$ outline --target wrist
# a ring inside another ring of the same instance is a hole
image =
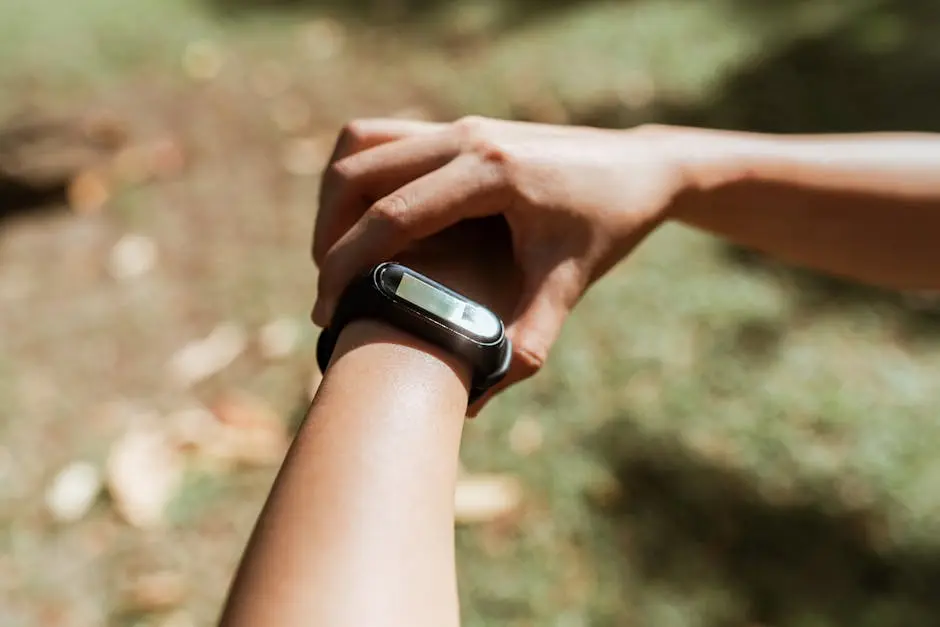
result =
[[[717,192],[749,177],[752,173],[754,158],[761,153],[760,142],[751,134],[747,133],[673,126],[653,125],[647,131],[655,144],[657,152],[677,173],[678,185],[673,204],[667,209],[668,217],[685,218],[707,212],[713,197]]]
[[[349,366],[361,373],[366,372],[381,385],[387,388],[400,388],[403,393],[415,394],[418,390],[426,394],[439,394],[459,398],[465,407],[471,378],[471,368],[456,356],[433,344],[379,320],[358,319],[345,326],[339,336],[327,377],[331,371],[345,371]]]

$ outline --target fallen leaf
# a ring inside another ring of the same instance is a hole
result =
[[[182,458],[165,435],[157,431],[149,429],[139,429],[128,432],[112,446],[107,463],[107,480],[109,491],[118,512],[127,522],[136,527],[145,528],[158,526],[162,523],[166,506],[174,494],[181,480],[183,469]]]
[[[238,464],[266,466],[280,464],[289,446],[289,438],[284,421],[269,405],[262,400],[242,392],[231,392],[222,396],[211,405],[210,409],[224,427],[214,448],[214,454]]]
[[[171,359],[169,366],[173,377],[182,384],[189,386],[205,379],[229,366],[246,349],[247,339],[241,327],[234,323],[224,323],[215,328],[206,338],[189,343],[178,351]]]
[[[509,434],[509,441],[511,450],[515,453],[522,456],[528,456],[536,452],[541,449],[543,442],[543,429],[540,422],[530,417],[521,417],[513,426]]]
[[[45,501],[47,508],[57,522],[76,522],[85,516],[91,508],[102,488],[102,480],[98,469],[92,464],[85,462],[74,462],[63,469],[59,472],[46,492]]]
[[[95,170],[85,170],[80,172],[72,178],[67,187],[67,201],[72,210],[80,214],[94,214],[99,213],[111,197],[110,181],[100,172]]]
[[[218,75],[224,63],[224,56],[221,49],[214,42],[203,40],[193,42],[187,45],[183,53],[182,62],[183,70],[190,78],[200,81],[210,81]]]
[[[299,323],[291,318],[278,318],[264,325],[260,331],[258,341],[262,356],[268,359],[281,359],[291,354],[297,346],[301,336],[301,329]]]
[[[199,450],[218,440],[222,425],[213,413],[203,406],[195,406],[176,411],[169,414],[164,419],[169,436],[174,444],[179,448],[185,450]]]
[[[161,571],[143,575],[132,579],[124,593],[125,603],[128,607],[139,612],[164,612],[182,604],[186,597],[187,587],[185,579],[180,573],[172,571]]]
[[[153,240],[147,236],[130,234],[122,237],[112,249],[109,257],[108,268],[110,275],[118,280],[127,280],[137,278],[151,271],[156,264],[157,256],[157,247]]]
[[[517,478],[506,475],[470,475],[458,479],[455,495],[455,519],[458,524],[485,523],[503,518],[518,510],[522,499],[522,486]]]
[[[332,145],[332,139],[328,142],[321,138],[301,138],[288,141],[284,148],[282,163],[286,171],[296,176],[306,176],[317,175],[327,163]]]
[[[189,452],[197,457],[196,461],[202,469],[215,472],[227,472],[238,466],[268,466],[280,463],[289,445],[289,437],[286,426],[279,416],[263,401],[241,392],[229,392],[220,397],[210,408],[194,407],[180,410],[167,416],[166,421],[171,439],[178,449]]]

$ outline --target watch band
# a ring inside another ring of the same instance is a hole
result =
[[[322,330],[317,343],[317,361],[322,372],[326,371],[342,329],[352,321],[365,318],[383,321],[442,348],[459,357],[471,366],[473,372],[468,403],[473,404],[490,388],[504,378],[510,366],[512,349],[502,323],[492,312],[444,286],[397,263],[387,262],[378,265],[355,279],[347,286],[338,302],[330,325]],[[419,306],[389,292],[382,280],[385,272],[406,274],[416,278],[436,291],[467,304],[487,311],[498,324],[498,333],[492,338],[483,339]]]

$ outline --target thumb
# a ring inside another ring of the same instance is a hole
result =
[[[470,408],[469,416],[475,416],[490,399],[506,388],[535,374],[543,367],[568,315],[582,293],[584,283],[573,263],[566,263],[556,267],[549,273],[526,280],[521,301],[518,306],[512,323],[506,331],[513,344],[512,363],[506,377]]]

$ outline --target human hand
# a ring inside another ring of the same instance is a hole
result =
[[[398,255],[420,241],[466,219],[502,215],[510,228],[514,265],[510,270],[522,278],[514,295],[515,308],[507,323],[514,348],[513,367],[500,389],[534,374],[542,367],[568,313],[590,285],[627,254],[669,215],[686,186],[683,170],[661,141],[663,130],[645,127],[622,131],[511,122],[470,117],[449,125],[397,120],[363,120],[350,123],[341,135],[323,180],[312,253],[320,270],[319,293],[313,316],[316,324],[327,325],[338,297],[351,278],[369,266]],[[483,247],[478,254],[491,254]]]

